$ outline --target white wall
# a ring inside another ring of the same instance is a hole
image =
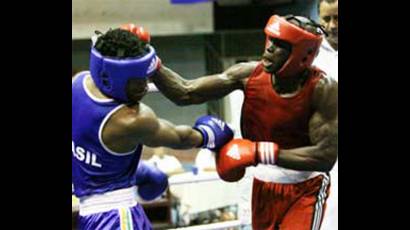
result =
[[[143,26],[154,35],[166,35],[204,33],[208,33],[213,32],[213,7],[211,2],[195,4],[172,5],[169,0],[72,0],[72,39],[82,39],[89,38],[93,35],[95,30],[106,31],[109,27],[114,28],[125,23],[135,23]]]

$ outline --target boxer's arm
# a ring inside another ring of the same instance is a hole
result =
[[[127,146],[134,146],[138,144],[142,144],[153,147],[163,146],[178,149],[187,149],[201,146],[203,139],[202,134],[189,126],[183,125],[175,125],[168,121],[158,118],[152,109],[140,102],[139,105],[134,108],[128,107],[118,112],[112,118],[110,122],[110,126],[105,128],[110,128],[110,136],[115,136],[114,139],[116,143],[126,143]]]
[[[157,72],[153,78],[153,82],[162,93],[169,99],[178,105],[182,105],[199,104],[207,101],[221,98],[233,91],[239,89],[243,89],[247,78],[257,66],[257,62],[249,62],[245,63],[240,63],[232,66],[222,73],[213,75],[205,76],[192,80],[185,79],[177,73],[163,65]]]
[[[331,79],[324,79],[319,81],[314,91],[313,100],[316,111],[313,115],[309,122],[309,134],[313,146],[285,150],[281,149],[278,156],[278,165],[287,168],[304,171],[322,171],[326,172],[331,170],[337,158],[338,126],[338,113],[337,109],[338,105],[338,83]]]
[[[137,134],[138,140],[143,144],[152,147],[156,147],[163,146],[176,149],[187,149],[194,148],[200,146],[203,141],[203,138],[200,132],[187,125],[175,125],[170,122],[169,121],[157,118],[151,118],[149,119],[144,119],[145,128],[139,130],[139,134]]]

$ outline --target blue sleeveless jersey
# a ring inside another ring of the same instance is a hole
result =
[[[136,173],[142,150],[142,145],[138,145],[135,150],[128,153],[116,153],[106,147],[102,141],[102,129],[107,121],[113,113],[124,106],[124,105],[110,99],[98,99],[91,95],[89,91],[85,87],[85,79],[90,76],[88,71],[84,71],[75,76],[72,83],[72,180],[74,188],[74,194],[79,197],[102,193],[118,189],[125,188],[136,185]]]

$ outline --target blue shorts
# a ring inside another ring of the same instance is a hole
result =
[[[104,212],[92,214],[84,216],[79,216],[79,229],[82,230],[151,230],[153,229],[151,224],[144,212],[142,205],[138,204],[134,206],[127,208],[126,207],[112,210]]]

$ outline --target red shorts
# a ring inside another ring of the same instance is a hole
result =
[[[280,184],[269,182],[264,182],[255,178],[253,183],[252,202],[252,226],[254,230],[316,230],[320,229],[321,224],[326,206],[326,200],[329,194],[330,183],[330,179],[328,175],[320,175],[318,176],[297,184]]]

